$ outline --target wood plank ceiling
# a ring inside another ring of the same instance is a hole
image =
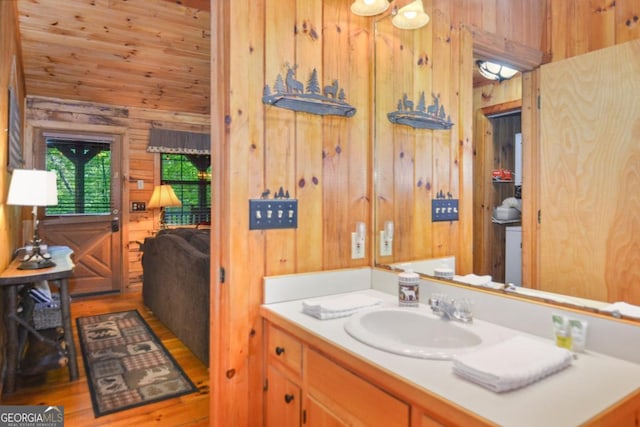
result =
[[[208,114],[210,110],[210,23],[209,0],[17,0],[20,37],[27,95],[34,95],[170,111]]]

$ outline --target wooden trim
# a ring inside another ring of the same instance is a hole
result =
[[[486,116],[490,116],[494,114],[503,113],[514,111],[521,110],[522,106],[522,99],[516,100],[495,105],[485,107],[481,109],[482,113]]]
[[[539,251],[538,247],[539,237],[539,225],[537,219],[537,213],[539,209],[539,177],[540,171],[539,158],[539,113],[538,104],[539,82],[539,70],[523,74],[523,79],[521,125],[523,141],[523,187],[522,192],[527,196],[523,198],[522,221],[522,284],[527,287],[539,290]]]
[[[470,31],[473,37],[474,54],[477,59],[493,60],[510,65],[521,71],[528,71],[539,67],[542,63],[543,59],[543,55],[542,51],[530,47],[475,27],[471,25],[463,25],[463,27]]]
[[[226,332],[230,322],[225,316],[228,311],[228,295],[219,279],[222,266],[228,266],[229,250],[222,247],[222,233],[228,234],[229,212],[222,200],[227,199],[229,190],[228,163],[227,143],[229,138],[225,119],[228,109],[229,97],[228,92],[229,72],[230,6],[227,1],[217,1],[212,4],[211,24],[211,98],[211,180],[219,185],[211,185],[211,208],[210,307],[210,348],[209,381],[210,385],[209,422],[211,427],[224,427],[226,424],[224,407],[233,396],[231,392],[227,398],[224,386],[225,378],[223,370],[228,362],[227,342],[229,338]],[[228,242],[228,235],[224,238]]]

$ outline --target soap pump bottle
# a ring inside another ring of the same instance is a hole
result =
[[[420,278],[418,274],[413,272],[414,271],[410,269],[399,274],[398,279],[398,292],[399,306],[408,307],[419,307],[419,286]]]

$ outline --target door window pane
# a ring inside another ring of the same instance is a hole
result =
[[[58,205],[46,207],[46,215],[111,214],[111,149],[110,143],[78,140],[68,140],[56,138],[46,138],[47,151],[46,158],[46,169],[57,173]]]

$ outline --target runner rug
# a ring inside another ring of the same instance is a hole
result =
[[[123,410],[194,392],[198,389],[186,375],[137,311],[128,311],[77,318],[78,333],[95,415],[97,417]]]

